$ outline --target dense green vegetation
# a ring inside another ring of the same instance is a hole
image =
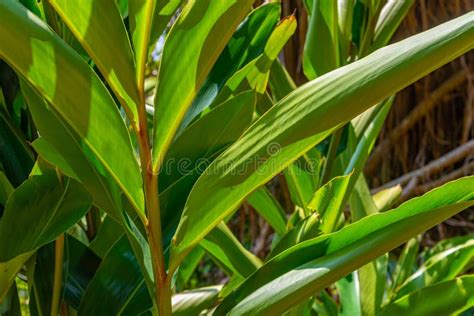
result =
[[[472,235],[443,240],[430,250],[420,249],[418,235],[474,204],[474,177],[462,177],[398,206],[400,187],[395,186],[372,195],[362,171],[398,91],[474,48],[474,16],[472,12],[394,44],[387,45],[414,0],[306,0],[309,19],[302,65],[308,83],[297,87],[277,56],[295,31],[297,20],[292,16],[281,18],[279,0],[254,7],[254,0],[131,0],[74,2],[70,0],[0,0],[0,58],[6,63],[1,67],[20,83],[2,86],[0,93],[0,314],[65,315],[198,315],[202,312],[215,315],[399,315],[470,314],[474,305],[474,276],[465,274],[474,264],[474,240]],[[226,224],[244,202],[253,206],[275,231],[269,253],[263,259],[248,251]],[[203,257],[208,256],[228,277],[226,283],[191,289],[189,280]],[[267,184],[282,172],[293,202],[292,213],[287,215]],[[389,251],[404,244],[399,257],[388,256]]]

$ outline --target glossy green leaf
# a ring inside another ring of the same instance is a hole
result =
[[[185,288],[192,275],[196,269],[203,258],[205,254],[204,250],[198,246],[198,247],[194,248],[191,252],[182,263],[179,268],[177,272],[177,278],[176,280],[177,288]]]
[[[145,88],[140,86],[144,83],[146,64],[148,60],[150,37],[150,32],[152,25],[154,9],[158,1],[162,3],[166,0],[128,0],[129,9],[129,13],[128,17],[129,19],[130,33],[135,55],[135,63],[137,75],[138,90]]]
[[[376,193],[372,197],[376,206],[379,211],[383,211],[388,209],[392,207],[396,202],[400,196],[402,192],[402,189],[400,185],[396,185],[396,186],[386,189]]]
[[[208,234],[205,239],[201,241],[200,246],[218,263],[226,270],[232,274],[237,273],[244,277],[248,276],[257,270],[261,265],[261,261],[246,249],[243,246],[237,239],[226,225],[225,223],[220,223],[217,227]]]
[[[0,20],[0,40],[10,44],[0,46],[0,53],[10,65],[24,77],[52,106],[55,112],[64,124],[68,125],[81,139],[81,146],[91,158],[99,161],[104,166],[105,172],[113,178],[133,204],[136,211],[144,211],[144,202],[142,190],[142,181],[137,162],[131,145],[130,138],[122,118],[111,96],[99,78],[80,56],[68,46],[38,18],[30,13],[16,1],[12,0],[0,2],[0,13],[4,18]]]
[[[416,268],[416,263],[420,242],[420,236],[409,240],[404,247],[402,252],[399,258],[392,277],[392,283],[388,291],[388,296],[390,300],[395,293],[395,289],[399,288],[400,285],[404,283],[407,278],[413,273]]]
[[[91,250],[91,249],[70,235],[66,235],[66,251],[65,264],[67,271],[64,282],[64,300],[76,309],[78,308],[83,295],[91,279],[100,265],[101,261]]]
[[[149,49],[153,50],[156,43],[159,38],[163,33],[170,22],[170,21],[183,2],[183,0],[155,0],[155,5],[152,17],[149,43]]]
[[[335,283],[339,295],[340,303],[339,315],[344,316],[358,316],[362,315],[361,312],[360,294],[358,273],[355,271],[342,278]]]
[[[131,45],[119,11],[114,1],[92,1],[79,4],[66,0],[51,0],[49,2],[64,22],[74,34],[79,41],[98,67],[121,103],[125,108],[136,125],[138,121],[138,114],[137,107],[140,103],[138,93],[134,60]]]
[[[113,192],[117,190],[116,185],[102,172],[104,168],[98,161],[89,156],[89,152],[83,150],[81,137],[67,124],[61,119],[48,103],[47,103],[25,82],[21,80],[21,87],[27,101],[30,112],[37,128],[41,132],[41,137],[34,142],[33,145],[40,155],[47,161],[55,165],[65,174],[72,176],[76,176],[78,180],[82,182],[93,198],[94,204],[102,208],[107,212],[119,220],[117,200]]]
[[[265,46],[263,53],[258,57],[251,61],[238,71],[228,80],[216,99],[216,103],[222,102],[227,99],[249,89],[261,94],[265,92],[271,67],[274,62],[277,58],[287,41],[294,33],[296,29],[296,20],[294,16],[289,16],[281,21],[279,25],[273,31]]]
[[[443,282],[424,288],[403,297],[382,309],[380,315],[383,316],[394,316],[410,314],[415,315],[457,315],[470,307],[474,306],[474,276],[470,275]]]
[[[352,36],[352,29],[354,9],[355,0],[337,0],[337,7],[339,32],[340,57],[342,65],[347,63],[350,52]]]
[[[406,280],[397,290],[397,298],[419,289],[425,286],[431,285],[437,282],[446,281],[455,277],[467,270],[474,265],[474,238],[465,243],[449,249],[434,256],[427,260],[423,266]]]
[[[247,13],[252,3],[252,0],[231,0],[213,1],[205,0],[203,1],[190,1],[183,9],[182,13],[171,29],[165,43],[159,73],[159,80],[155,96],[155,118],[153,158],[153,165],[155,169],[162,164],[166,153],[185,114],[198,90],[234,31]]]
[[[262,54],[268,39],[278,22],[280,15],[280,5],[276,3],[268,3],[257,8],[251,12],[239,26],[214,65],[207,78],[201,87],[192,105],[188,111],[183,121],[182,125],[186,126],[214,101],[219,92],[230,77],[240,68],[255,58]]]
[[[87,287],[79,306],[78,315],[99,315],[110,314],[117,315],[121,313],[131,315],[138,315],[152,307],[152,303],[146,288],[145,281],[141,273],[140,268],[129,242],[125,237],[117,241],[102,262],[94,276]],[[133,305],[137,302],[133,298],[138,298],[140,303]]]
[[[470,39],[474,33],[474,13],[469,13],[461,17],[376,52],[369,56],[308,83],[299,88],[278,103],[247,130],[245,134],[209,166],[214,172],[204,174],[196,183],[187,201],[180,225],[175,236],[173,253],[175,264],[219,222],[236,208],[250,192],[265,183],[303,153],[330,134],[332,128],[337,127],[434,69],[470,49],[474,46]],[[268,153],[269,144],[277,144],[280,149],[277,153]],[[245,170],[236,176],[232,170]],[[252,160],[260,163],[248,166]]]
[[[306,210],[309,206],[310,203],[319,184],[322,162],[321,155],[319,151],[313,148],[289,166],[284,172],[285,179],[287,183],[291,198],[294,204]]]
[[[219,293],[223,286],[218,285],[214,286],[205,287],[183,292],[173,295],[172,300],[172,305],[173,315],[184,316],[195,315],[199,315],[204,310],[213,306],[217,301]]]
[[[0,224],[0,264],[2,268],[0,275],[0,299],[5,294],[5,290],[10,286],[13,279],[3,282],[6,275],[15,275],[34,250],[45,244],[55,240],[57,236],[63,233],[78,221],[87,211],[92,203],[89,195],[80,184],[73,180],[65,178],[60,181],[54,172],[40,176],[32,176],[14,191],[7,202]],[[23,229],[27,230],[28,234],[24,233]]]
[[[346,227],[335,233],[326,235],[298,244],[270,260],[248,279],[233,293],[226,298],[217,309],[216,316],[227,312],[259,314],[264,312],[273,313],[282,312],[351,272],[438,223],[468,207],[474,205],[474,193],[472,189],[474,182],[474,177],[467,177],[449,183],[422,196],[406,202],[396,209],[383,213],[368,216]]]
[[[60,181],[55,173],[38,176],[33,176],[16,189],[8,201],[0,225],[0,261],[5,262],[19,255],[35,249],[46,243],[53,241],[56,237],[74,224],[84,215],[91,205],[90,196],[78,182],[67,178]],[[18,227],[26,228],[28,224],[28,234],[24,234]]]
[[[270,192],[264,186],[253,193],[248,197],[248,201],[253,208],[273,227],[278,234],[283,235],[286,231],[286,216],[284,211],[280,204]]]
[[[106,216],[103,220],[98,232],[95,238],[91,241],[90,245],[90,249],[101,258],[105,257],[107,253],[112,247],[122,236],[124,232],[123,227],[109,216]]]
[[[163,168],[159,174],[160,202],[165,244],[169,244],[177,226],[181,212],[186,201],[184,197],[188,195],[199,176],[216,157],[219,153],[240,137],[242,133],[251,123],[255,106],[255,97],[253,92],[245,92],[212,109],[208,114],[197,120],[192,124],[177,138],[167,154]]]
[[[378,18],[377,23],[375,28],[375,32],[373,42],[371,46],[371,50],[373,51],[387,45],[393,35],[397,29],[403,19],[411,8],[415,1],[413,0],[388,0],[382,9]]]
[[[179,136],[175,140],[172,144],[166,156],[164,164],[159,176],[160,186],[162,191],[172,184],[198,167],[203,172],[210,163],[210,157],[224,148],[236,140],[250,123],[252,119],[256,100],[255,93],[251,91],[247,91],[221,104],[204,116],[194,122]]]
[[[313,213],[297,223],[297,225],[290,230],[279,240],[271,251],[267,258],[267,260],[275,256],[289,248],[299,243],[316,237],[322,234],[322,232],[320,229],[320,218],[318,213]]]
[[[269,78],[269,85],[273,98],[275,102],[280,100],[291,92],[296,89],[296,85],[286,69],[278,59],[272,65]]]
[[[309,80],[313,79],[339,67],[340,63],[339,44],[338,36],[339,32],[338,25],[338,5],[337,1],[313,0],[308,28],[306,35],[306,39],[304,47],[303,60],[303,69],[304,73]]]
[[[61,153],[58,152],[55,147],[48,142],[44,137],[40,137],[35,140],[32,145],[35,150],[43,160],[60,169],[63,174],[69,177],[79,181],[81,177],[78,177],[74,171],[70,166]],[[30,108],[33,108],[36,106],[45,106],[43,102],[38,98],[38,103],[34,104],[35,100],[29,99]],[[33,113],[38,113],[33,109],[33,110],[29,109]],[[48,123],[51,123],[55,119],[50,119]],[[44,126],[40,124],[40,130]],[[36,119],[37,122],[41,119]],[[48,112],[53,115],[51,111]]]
[[[318,212],[321,217],[321,230],[325,233],[330,233],[336,230],[336,228],[342,213],[344,194],[345,196],[352,174],[334,178],[318,190],[315,194],[308,207],[310,209]]]

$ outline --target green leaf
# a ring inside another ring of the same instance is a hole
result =
[[[228,312],[257,314],[265,312],[274,314],[282,312],[318,291],[323,289],[344,276],[429,228],[470,206],[474,205],[474,193],[472,189],[474,182],[474,177],[467,177],[449,183],[422,196],[408,201],[392,211],[368,216],[332,234],[328,234],[299,244],[282,253],[266,263],[255,273],[250,277],[233,293],[225,298],[216,311],[216,315],[221,315]]]
[[[191,252],[182,263],[179,268],[177,272],[177,281],[176,279],[177,288],[185,288],[192,275],[196,269],[203,258],[205,254],[204,250],[198,246],[198,247],[194,248]]]
[[[13,187],[5,175],[1,170],[0,173],[0,204],[1,206],[5,206],[6,202],[11,194],[13,193],[14,189]]]
[[[79,183],[71,179],[65,178],[60,181],[54,172],[40,176],[32,176],[14,191],[7,203],[0,225],[0,262],[6,262],[21,254],[34,250],[43,245],[54,240],[59,235],[76,223],[87,211],[91,204],[90,196]],[[28,234],[25,234],[17,228],[22,227],[28,230]]]
[[[91,158],[99,161],[105,168],[104,172],[113,178],[133,204],[136,210],[143,212],[144,208],[144,200],[142,190],[142,179],[125,124],[111,96],[99,78],[87,64],[73,49],[68,46],[38,18],[30,13],[15,0],[7,0],[0,3],[0,13],[4,18],[0,20],[0,40],[10,44],[0,46],[0,55],[34,87],[52,106],[55,112],[64,124],[68,125],[81,139],[81,147]]]
[[[226,270],[230,272],[231,275],[237,273],[244,277],[248,276],[257,270],[261,265],[261,261],[249,251],[245,249],[241,243],[237,239],[230,230],[225,223],[222,222],[207,235],[205,239],[201,241],[200,246],[217,262]]]
[[[61,153],[57,151],[55,147],[47,141],[44,137],[36,138],[32,144],[32,145],[35,150],[43,160],[60,169],[63,174],[69,177],[79,181],[83,177],[78,177],[71,166],[70,166]],[[31,109],[36,106],[41,105],[46,106],[38,97],[36,105],[34,102],[36,101],[27,101],[30,106],[30,111],[36,114],[35,109]],[[43,130],[44,125],[40,125],[39,129]],[[54,121],[54,118],[50,119],[48,123],[52,125],[50,121]],[[63,129],[59,127],[56,132]],[[35,93],[32,90],[31,93]],[[41,119],[35,119],[38,121]],[[50,111],[51,115],[53,115]]]
[[[303,71],[306,77],[311,80],[339,67],[340,63],[338,32],[338,5],[337,1],[313,0],[312,7],[304,48],[303,59]]]
[[[330,233],[336,230],[338,224],[342,213],[344,195],[346,194],[347,188],[353,174],[348,174],[350,175],[337,177],[334,178],[318,190],[309,204],[308,208],[319,213],[321,217],[321,230],[325,233]]]
[[[150,39],[150,32],[152,25],[154,9],[156,5],[157,1],[163,2],[164,0],[128,0],[129,8],[129,18],[130,32],[135,55],[135,61],[137,76],[137,82],[139,91],[145,88],[144,87],[145,69],[148,58]]]
[[[360,291],[358,282],[359,280],[357,271],[354,271],[336,282],[336,287],[339,295],[340,303],[340,310],[339,315],[344,316],[359,316],[361,315]]]
[[[392,282],[387,295],[389,299],[392,299],[395,294],[395,289],[399,288],[400,285],[404,283],[407,278],[414,272],[419,248],[421,238],[419,236],[409,240],[404,247],[393,273]]]
[[[200,315],[202,311],[211,307],[217,302],[218,296],[223,286],[220,285],[205,287],[183,292],[173,295],[172,300],[172,307],[173,315],[178,316]]]
[[[67,235],[66,244],[66,252],[67,258],[65,258],[65,263],[67,270],[67,274],[64,281],[64,300],[74,308],[77,310],[85,290],[101,263],[100,258],[95,255],[91,250],[91,249],[70,235]]]
[[[373,42],[370,49],[374,51],[388,44],[388,43],[399,26],[401,22],[408,12],[412,6],[415,1],[413,0],[389,0],[384,6],[381,11],[376,24],[374,37]]]
[[[286,69],[282,64],[280,60],[277,59],[272,65],[269,78],[269,85],[274,101],[279,101],[291,92],[296,89],[296,85]]]
[[[5,174],[11,183],[16,186],[20,185],[28,176],[34,163],[34,156],[23,135],[12,123],[10,119],[6,117],[4,113],[0,112],[0,162],[4,169]]]
[[[296,20],[294,16],[289,16],[281,21],[279,25],[273,31],[265,46],[264,51],[262,54],[247,64],[230,78],[220,92],[215,101],[217,103],[222,102],[232,96],[247,90],[254,90],[259,94],[263,94],[266,89],[270,70],[272,65],[277,58],[287,41],[294,33],[296,29]]]
[[[104,173],[104,168],[89,152],[84,150],[81,137],[66,123],[62,120],[49,104],[42,99],[35,90],[30,87],[27,83],[21,80],[21,87],[27,101],[29,109],[36,126],[42,136],[33,143],[35,150],[47,161],[57,166],[61,171],[70,176],[76,176],[78,180],[82,182],[93,198],[94,204],[102,208],[112,216],[118,220],[120,217],[118,213],[119,206],[116,198],[113,193],[118,191],[116,184]]]
[[[33,255],[34,251],[32,251],[18,256],[13,259],[6,262],[0,262],[0,301],[3,301],[9,290],[12,284],[13,284],[18,273],[27,260]]]
[[[271,251],[267,258],[267,260],[272,258],[289,248],[299,243],[316,237],[321,235],[319,213],[313,213],[302,220],[298,222],[296,226],[290,230],[279,240]]]
[[[369,56],[308,83],[299,88],[276,104],[248,129],[243,136],[215,160],[209,167],[212,172],[205,173],[196,183],[187,200],[180,224],[174,238],[174,248],[172,252],[172,266],[177,264],[209,231],[228,215],[232,213],[251,192],[265,183],[305,152],[330,134],[331,130],[340,126],[356,116],[429,72],[474,47],[471,39],[474,34],[473,12],[376,52]],[[277,144],[280,149],[277,153],[267,151],[270,144]],[[234,174],[238,170],[245,171]]]
[[[54,240],[68,229],[84,216],[91,204],[90,196],[79,183],[71,179],[65,178],[60,181],[54,172],[39,176],[33,176],[27,180],[13,192],[8,201],[0,225],[0,265],[4,266],[0,273],[0,279],[4,280],[5,276],[10,273],[15,274],[36,249]],[[7,282],[0,282],[0,300],[14,279],[10,278]],[[23,229],[28,231],[28,235],[24,233]]]
[[[320,152],[316,149],[313,148],[289,166],[284,172],[285,179],[287,183],[291,198],[294,204],[306,210],[309,206],[310,202],[314,195],[314,193],[317,188],[319,181],[319,176],[321,171],[322,161]]]
[[[156,43],[159,37],[162,36],[171,19],[175,14],[178,9],[182,4],[183,0],[155,0],[155,5],[152,18],[151,31],[150,29],[149,49],[153,50]]]
[[[338,13],[339,37],[340,52],[341,58],[340,58],[342,65],[347,63],[350,52],[352,36],[352,29],[354,9],[355,0],[338,0]]]
[[[251,122],[255,106],[255,96],[253,92],[244,92],[211,110],[208,114],[197,120],[192,124],[177,138],[167,154],[164,166],[159,175],[160,199],[160,206],[162,214],[162,222],[164,226],[164,243],[168,245],[175,231],[183,208],[186,201],[184,197],[188,195],[199,176],[216,157],[223,150],[240,137],[242,133]]]
[[[254,91],[247,91],[221,104],[201,118],[195,121],[180,135],[175,140],[172,144],[165,158],[164,164],[159,176],[160,189],[163,190],[184,176],[190,173],[196,168],[200,169],[202,173],[210,163],[210,157],[214,155],[233,142],[241,135],[243,131],[250,123],[252,119],[256,100]]]
[[[408,314],[417,315],[457,315],[470,307],[474,306],[474,276],[469,275],[433,285],[414,292],[399,299],[381,310],[381,316],[402,315]]]
[[[384,211],[392,207],[396,202],[400,196],[402,192],[402,189],[400,185],[397,185],[392,187],[378,192],[372,196],[374,202],[377,208],[380,212]]]
[[[285,234],[286,230],[286,216],[284,211],[280,204],[270,192],[264,186],[256,191],[248,197],[248,201],[253,208],[274,228],[277,233],[281,235]]]
[[[105,257],[107,253],[112,247],[122,236],[124,232],[124,228],[109,216],[106,216],[103,221],[95,238],[91,241],[90,245],[90,249],[101,258]]]
[[[190,1],[183,9],[182,13],[171,29],[165,43],[159,73],[159,81],[155,97],[155,120],[153,156],[153,166],[155,170],[162,164],[165,155],[185,114],[198,90],[234,31],[247,13],[253,1],[249,0],[229,0],[215,1],[205,0],[203,1]]]
[[[125,236],[116,242],[102,262],[99,268],[90,282],[84,294],[79,307],[78,315],[99,315],[110,314],[117,315],[121,313],[125,315],[138,315],[152,307],[152,303],[145,284],[145,281],[141,273],[139,264],[136,259],[130,244]]]
[[[427,260],[422,267],[412,275],[408,277],[406,281],[397,289],[397,298],[410,293],[423,287],[431,285],[437,282],[445,281],[454,278],[468,269],[473,266],[474,250],[474,238],[465,243],[449,249],[434,256]]]
[[[183,121],[182,126],[186,126],[214,101],[219,92],[230,77],[240,68],[255,58],[262,54],[268,39],[278,22],[280,15],[280,5],[277,3],[270,3],[260,6],[251,12],[239,26],[214,65],[207,78],[201,87],[192,105],[188,111]]]
[[[80,4],[66,0],[51,0],[49,2],[59,15],[64,23],[67,25],[98,67],[121,103],[129,115],[130,119],[138,126],[138,114],[137,107],[140,103],[138,93],[133,53],[129,39],[119,11],[114,1],[95,1],[85,2]]]

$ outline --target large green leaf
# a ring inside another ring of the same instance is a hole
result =
[[[197,116],[213,102],[220,90],[229,78],[239,69],[262,53],[269,37],[278,22],[280,15],[280,4],[276,3],[270,3],[261,6],[251,12],[240,25],[217,60],[204,83],[201,87],[192,105],[188,111],[183,121],[183,125],[186,126]]]
[[[160,197],[160,204],[162,215],[162,222],[164,226],[165,244],[169,243],[178,223],[180,215],[185,203],[185,198],[189,193],[199,176],[216,157],[223,150],[240,137],[242,133],[251,122],[255,106],[255,95],[252,91],[242,93],[218,106],[189,126],[173,143],[165,159],[165,163],[159,175]]]
[[[107,174],[113,178],[133,204],[136,210],[143,211],[144,207],[144,200],[142,190],[142,180],[126,127],[114,101],[104,85],[90,67],[73,49],[68,46],[40,19],[29,12],[15,0],[8,0],[0,2],[0,15],[5,18],[0,19],[0,40],[10,44],[0,46],[0,55],[34,87],[52,106],[54,110],[64,123],[69,125],[81,139],[82,150],[103,165]]]
[[[148,58],[150,38],[150,32],[153,21],[153,15],[157,0],[130,0],[128,1],[129,7],[129,18],[130,32],[135,55],[135,62],[137,74],[137,82],[139,90],[145,88],[140,85],[144,85],[145,71],[146,65]],[[163,4],[165,0],[158,0]]]
[[[282,253],[266,263],[254,274],[250,277],[233,293],[223,301],[216,312],[217,316],[229,312],[257,314],[265,312],[274,313],[282,312],[307,298],[314,293],[323,289],[344,276],[420,233],[466,208],[474,204],[474,177],[467,177],[449,183],[422,196],[408,201],[392,211],[368,216],[332,234],[328,234],[299,244]]]
[[[375,31],[373,42],[370,49],[373,51],[380,48],[388,43],[400,24],[403,19],[410,9],[415,1],[413,0],[389,0],[382,9],[378,18],[376,26],[374,31]]]
[[[89,152],[83,150],[81,137],[66,123],[62,121],[56,112],[40,97],[36,91],[23,81],[21,81],[21,86],[31,114],[34,122],[41,135],[32,145],[42,158],[58,167],[63,173],[69,176],[74,176],[81,181],[92,196],[94,200],[94,204],[102,208],[118,220],[120,217],[117,212],[118,206],[117,199],[112,192],[117,191],[116,185],[103,172],[103,168],[95,158],[89,155]]]
[[[125,236],[116,242],[107,254],[94,276],[88,285],[80,304],[78,311],[78,315],[99,315],[110,314],[117,315],[122,313],[125,315],[138,315],[152,307],[152,303],[146,287],[144,278],[140,271],[140,267],[135,257],[130,244]],[[135,304],[137,298],[141,304]]]
[[[217,104],[226,100],[232,96],[248,90],[253,90],[260,94],[264,94],[266,88],[270,70],[272,65],[277,58],[287,41],[294,33],[296,29],[296,20],[294,16],[289,16],[281,21],[271,34],[265,46],[263,53],[248,63],[241,69],[238,71],[227,81],[214,102]]]
[[[49,2],[54,8],[64,22],[74,34],[98,67],[122,104],[125,108],[133,121],[137,125],[138,117],[137,108],[139,101],[134,61],[132,50],[128,36],[119,11],[114,1],[93,1],[81,3],[73,2],[66,0],[51,0]]]
[[[0,262],[5,262],[19,255],[36,249],[42,245],[54,240],[60,234],[77,222],[84,215],[91,205],[90,196],[78,182],[67,178],[60,180],[54,172],[38,176],[33,176],[16,189],[7,202],[4,214],[0,223]],[[28,234],[24,233],[19,227],[27,230]]]
[[[457,315],[466,310],[474,306],[474,276],[469,275],[433,285],[414,292],[399,299],[381,310],[380,316],[419,315]]]
[[[247,195],[266,182],[309,149],[329,135],[331,131],[426,74],[474,47],[472,40],[474,33],[474,13],[469,13],[440,26],[380,50],[354,63],[338,69],[304,85],[279,102],[248,129],[245,134],[208,167],[210,171],[200,177],[187,200],[180,224],[174,238],[172,265],[177,265],[187,253],[218,223],[237,208]],[[276,152],[267,150],[275,144],[280,148]]]
[[[221,223],[207,235],[205,239],[201,241],[200,246],[219,264],[232,275],[235,273],[239,274],[244,277],[247,277],[257,270],[261,265],[261,261],[244,247],[237,239],[230,230],[225,223]]]
[[[303,69],[306,76],[309,80],[313,79],[339,67],[340,62],[338,34],[338,17],[337,13],[338,5],[337,1],[313,0],[312,7],[304,48],[303,61]]]
[[[472,267],[474,263],[473,261],[474,255],[474,238],[465,243],[444,251],[430,258],[420,269],[410,276],[407,279],[397,290],[397,298],[419,289],[423,287],[431,285],[437,282],[446,281],[455,277]]]
[[[185,114],[198,90],[236,28],[250,8],[253,1],[249,0],[224,0],[218,1],[204,0],[202,1],[191,1],[184,7],[180,16],[171,29],[165,43],[159,73],[159,81],[155,97],[155,126],[154,133],[153,164],[154,168],[162,164],[166,152]]]
[[[0,223],[0,264],[3,268],[0,272],[0,301],[13,280],[10,276],[8,281],[4,279],[6,275],[14,276],[32,253],[41,246],[52,241],[58,236],[63,233],[84,216],[91,204],[91,198],[83,186],[74,180],[66,178],[60,180],[54,172],[38,176],[32,176],[14,191],[7,202],[4,213]]]

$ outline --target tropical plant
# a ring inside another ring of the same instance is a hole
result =
[[[215,314],[310,314],[390,315],[408,310],[420,314],[438,308],[449,314],[466,310],[474,305],[474,277],[461,275],[471,266],[474,250],[471,238],[446,241],[430,252],[422,266],[417,267],[417,235],[474,204],[474,177],[459,179],[393,208],[400,191],[397,187],[371,195],[361,171],[391,106],[395,93],[474,47],[474,16],[472,12],[395,44],[385,47],[413,1],[351,0],[306,0],[310,20],[303,58],[304,72],[309,82],[297,88],[277,56],[297,27],[293,16],[280,20],[280,3],[275,1],[253,8],[253,0],[130,0],[77,2],[66,0],[1,0],[0,5],[0,54],[3,72],[20,81],[3,86],[0,101],[0,159],[2,170],[0,174],[0,309],[13,314],[19,313],[18,283],[27,281],[30,313],[36,315],[77,313],[81,315],[125,314],[196,315],[204,311]],[[276,231],[268,257],[259,259],[240,243],[226,224],[242,203],[250,203]],[[228,284],[187,290],[187,281],[206,252],[229,277]],[[289,218],[266,184],[282,171],[295,207]],[[386,253],[408,241],[398,262]],[[158,78],[150,74],[152,54],[158,63]],[[341,301],[332,300],[336,290]]]

